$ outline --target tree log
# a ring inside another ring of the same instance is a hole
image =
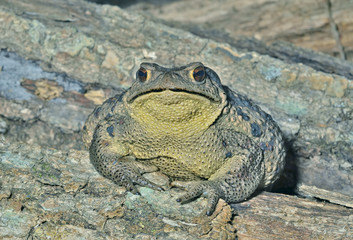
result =
[[[281,238],[302,237],[344,238],[352,234],[352,216],[353,176],[352,172],[353,106],[353,83],[345,74],[330,74],[300,63],[288,63],[272,57],[252,52],[241,52],[231,44],[198,37],[193,34],[109,5],[100,6],[82,1],[5,0],[0,2],[0,132],[5,139],[1,147],[0,237],[17,238],[25,237],[42,238],[50,236],[73,238],[82,237],[98,239],[113,238],[129,239],[133,237],[143,239],[149,237],[192,239],[203,237],[212,239],[234,239],[235,236],[260,238],[264,236]],[[143,196],[137,198],[99,176],[89,164],[87,153],[70,149],[83,149],[80,137],[80,131],[85,119],[95,106],[130,85],[141,61],[152,61],[167,66],[178,66],[193,61],[201,61],[219,74],[223,83],[251,98],[270,114],[279,124],[287,140],[288,154],[286,170],[274,190],[299,194],[314,198],[310,200],[282,194],[268,193],[257,195],[250,200],[234,206],[235,212],[226,204],[221,202],[214,216],[210,218],[195,217],[201,213],[204,200],[181,206],[171,201],[179,192],[174,189],[160,193],[152,192],[148,189],[142,189]],[[320,62],[325,64],[326,55],[320,55]],[[293,53],[301,51],[290,44]],[[338,61],[335,70],[344,66]],[[164,201],[156,200],[153,196],[160,196]],[[330,201],[338,205],[320,201]]]

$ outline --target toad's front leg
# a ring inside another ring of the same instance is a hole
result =
[[[179,202],[186,203],[200,196],[205,196],[208,200],[206,211],[207,216],[213,213],[220,197],[229,203],[239,202],[244,200],[252,195],[262,182],[264,174],[264,167],[263,154],[260,148],[254,144],[251,140],[239,133],[237,137],[238,143],[230,147],[233,156],[206,181],[197,181],[188,183],[174,182],[172,185],[185,188],[187,192],[176,200]]]
[[[156,171],[157,167],[145,166],[141,163],[137,163],[127,144],[123,140],[121,137],[121,130],[115,119],[111,119],[102,122],[98,124],[95,130],[91,144],[89,149],[91,162],[99,173],[105,177],[111,180],[118,185],[126,187],[128,191],[130,191],[135,194],[139,194],[139,193],[135,185],[145,186],[157,190],[163,190],[161,187],[151,182],[142,176],[142,173]]]

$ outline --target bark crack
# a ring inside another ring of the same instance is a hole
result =
[[[342,60],[346,60],[346,54],[344,50],[344,47],[341,42],[341,35],[339,31],[338,27],[333,18],[332,11],[332,5],[331,0],[326,0],[326,4],[327,12],[331,29],[332,34],[334,39],[335,40],[337,49]]]

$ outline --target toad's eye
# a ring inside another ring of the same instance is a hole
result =
[[[142,67],[141,66],[137,73],[137,75],[139,79],[141,82],[145,82],[147,80],[148,74],[146,69]]]
[[[203,80],[205,76],[205,70],[203,66],[200,66],[196,68],[193,71],[193,77],[195,81],[199,82],[203,81]]]

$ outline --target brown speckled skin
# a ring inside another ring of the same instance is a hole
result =
[[[88,117],[83,132],[83,139],[90,151],[91,162],[102,175],[138,194],[135,184],[161,190],[161,188],[143,177],[141,173],[159,170],[174,180],[186,181],[187,193],[176,200],[182,202],[186,202],[202,195],[208,198],[207,215],[212,213],[220,197],[229,202],[238,202],[247,198],[257,189],[271,185],[278,177],[283,167],[285,152],[281,132],[272,118],[247,98],[222,85],[216,73],[200,63],[193,63],[177,68],[165,68],[155,64],[145,64],[140,65],[148,71],[148,81],[141,81],[138,75],[131,87],[124,93],[107,100]],[[196,82],[191,73],[200,65],[206,75],[202,82]],[[183,106],[195,104],[195,109],[199,109],[200,113],[186,110]],[[192,115],[191,120],[182,120],[183,116],[188,117]],[[175,115],[179,122],[173,125],[176,120],[170,115]],[[153,110],[153,104],[157,104],[158,108]],[[152,107],[151,114],[147,110]],[[164,101],[171,101],[164,105]],[[158,109],[160,104],[163,110]]]

